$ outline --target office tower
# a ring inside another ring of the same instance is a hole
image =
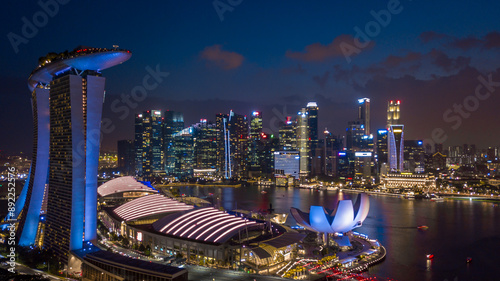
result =
[[[390,172],[403,172],[404,152],[404,125],[391,125],[388,131],[388,150],[389,166]]]
[[[280,150],[287,151],[295,151],[297,148],[296,142],[297,144],[296,133],[297,129],[296,126],[296,122],[292,120],[291,116],[287,116],[285,121],[283,125],[279,128],[279,134]]]
[[[274,170],[275,176],[291,176],[299,180],[300,166],[300,157],[299,152],[295,151],[277,151],[273,153],[274,159]]]
[[[163,161],[164,155],[162,147],[163,143],[162,124],[161,112],[158,110],[148,110],[136,116],[135,122],[135,140],[137,168],[140,172],[137,174],[147,181],[152,179],[153,176],[163,173],[164,169]]]
[[[216,169],[217,165],[217,140],[216,142],[217,134],[216,125],[212,123],[207,121],[207,119],[201,119],[199,123],[193,125],[194,147],[194,158],[195,156],[194,165],[194,169]]]
[[[231,168],[231,173],[233,177],[246,177],[248,170],[248,140],[249,136],[248,131],[248,121],[246,115],[235,114],[232,110],[229,115],[230,148]]]
[[[318,113],[319,109],[316,102],[309,102],[307,105],[306,109],[307,115],[307,122],[309,133],[310,147],[310,151],[313,153],[318,145]]]
[[[365,136],[365,128],[363,123],[359,120],[357,121],[350,121],[348,122],[348,126],[346,130],[346,147],[348,151],[354,150],[353,151],[361,149],[363,145],[363,136]]]
[[[135,175],[135,156],[134,141],[130,140],[119,140],[117,143],[118,165],[119,170],[122,174],[127,176],[131,176]]]
[[[143,155],[142,151],[143,151],[142,145],[143,133],[143,114],[141,113],[142,114],[137,114],[135,117],[134,128],[134,138],[135,168],[135,175],[139,176],[142,175],[143,171]]]
[[[217,171],[218,175],[225,179],[231,178],[231,167],[229,153],[230,153],[229,138],[229,115],[220,113],[216,115],[216,136],[217,150],[216,154],[217,160]]]
[[[308,113],[306,108],[302,108],[298,113],[297,122],[297,148],[300,154],[300,175],[305,176],[309,175],[309,162],[310,150],[309,139],[310,135],[309,130]]]
[[[400,124],[400,104],[401,102],[399,100],[395,101],[392,100],[388,102],[387,115],[387,128],[390,128],[391,125],[395,125]]]
[[[336,136],[332,134],[327,130],[325,128],[324,134],[325,140],[325,144],[323,148],[324,168],[324,174],[328,176],[334,176],[334,177],[338,176],[338,153],[343,151],[343,138],[340,136]]]
[[[388,130],[384,129],[377,131],[377,165],[378,173],[381,174],[387,174],[388,167]]]
[[[165,171],[167,175],[172,175],[174,172],[174,166],[175,158],[173,152],[173,135],[179,132],[184,129],[184,124],[183,113],[174,111],[166,110],[168,111],[164,111],[163,128],[163,147],[165,163]]]
[[[97,237],[97,172],[99,156],[100,130],[105,78],[101,76],[100,71],[121,63],[129,59],[131,55],[129,51],[113,49],[79,47],[71,52],[58,54],[55,60],[48,57],[40,59],[41,64],[30,75],[28,83],[32,96],[34,123],[34,156],[24,203],[16,206],[21,212],[19,219],[18,232],[19,245],[34,245],[36,239],[45,187],[48,181],[46,224],[43,243],[45,248],[53,250],[63,264],[68,264],[71,251],[81,249],[84,241],[95,241]]]
[[[261,139],[259,142],[259,152],[258,152],[260,156],[259,171],[261,175],[267,177],[271,177],[274,172],[274,152],[279,151],[279,139],[275,137],[271,134],[261,133]]]
[[[194,161],[194,146],[193,127],[188,127],[173,135],[173,154],[175,159],[174,162],[173,176],[181,179],[184,178],[188,178],[193,175]]]
[[[363,126],[365,135],[370,135],[371,133],[370,120],[370,99],[368,98],[361,98],[363,99],[358,99],[358,120],[362,122],[361,123]]]
[[[248,144],[248,149],[249,169],[250,173],[255,173],[260,170],[261,155],[259,152],[262,130],[262,113],[258,111],[253,111],[250,121],[250,138]]]
[[[423,173],[425,170],[425,153],[423,145],[423,141],[419,140],[404,140],[404,171],[414,173]]]

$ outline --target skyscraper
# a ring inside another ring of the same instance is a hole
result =
[[[135,175],[135,158],[134,141],[130,140],[119,140],[117,143],[118,168],[122,174],[129,176]]]
[[[183,113],[169,110],[164,112],[163,127],[163,148],[165,161],[165,170],[167,175],[172,175],[174,172],[174,168],[175,158],[173,150],[173,135],[179,132],[184,129],[184,124]]]
[[[164,153],[162,148],[163,144],[162,122],[161,113],[159,110],[148,110],[136,116],[135,130],[136,164],[140,172],[137,174],[145,180],[151,180],[154,175],[161,174],[164,170]]]
[[[229,115],[220,113],[216,115],[216,133],[217,153],[216,151],[217,159],[217,174],[223,178],[227,179],[231,177],[231,167],[229,153],[230,153],[229,140]]]
[[[190,178],[193,174],[193,169],[195,164],[194,151],[194,144],[193,127],[188,127],[173,135],[173,147],[174,163],[173,167],[174,167],[172,175],[178,178]]]
[[[289,151],[296,150],[297,148],[297,141],[296,134],[297,130],[295,121],[292,121],[292,117],[287,115],[285,123],[279,128],[279,134],[280,150]]]
[[[261,155],[259,151],[263,123],[262,122],[262,113],[259,111],[253,111],[250,121],[250,138],[248,144],[249,171],[254,173],[260,170]]]
[[[64,264],[68,264],[70,251],[81,249],[84,241],[94,241],[97,237],[97,172],[99,156],[100,130],[105,78],[102,77],[100,71],[128,60],[132,54],[128,51],[115,49],[111,50],[100,48],[78,47],[70,53],[60,53],[53,61],[49,57],[41,59],[41,63],[32,73],[28,82],[32,95],[35,130],[34,160],[32,164],[26,199],[24,206],[15,206],[22,210],[18,228],[19,245],[33,245],[35,241],[45,186],[48,180],[48,197],[44,247],[53,250]]]
[[[307,123],[309,132],[310,148],[310,152],[314,152],[318,145],[318,114],[319,108],[316,102],[309,102],[307,105],[306,109],[307,115]]]
[[[359,105],[358,108],[358,120],[360,120],[364,128],[364,134],[366,135],[370,135],[371,133],[370,120],[370,99],[368,98],[362,98],[357,100]]]
[[[387,174],[388,156],[388,130],[384,129],[382,129],[377,131],[377,165],[378,173],[381,174]]]
[[[406,172],[417,173],[423,173],[425,169],[424,160],[425,162],[425,153],[423,145],[423,141],[419,140],[404,140],[404,169]]]
[[[246,177],[248,170],[248,122],[246,115],[235,114],[232,110],[229,115],[230,147],[231,169],[233,177]]]
[[[308,113],[306,108],[302,108],[298,113],[297,120],[297,148],[299,152],[300,156],[300,175],[305,176],[309,175],[309,162],[310,150],[309,139],[310,135],[309,130]]]
[[[400,124],[400,104],[401,102],[399,100],[395,101],[392,100],[388,102],[387,115],[387,128],[390,128],[391,125],[395,125]]]
[[[217,165],[217,134],[216,125],[210,122],[206,119],[202,119],[199,123],[194,125],[194,151],[195,163],[194,165],[196,169],[216,169]]]
[[[404,152],[404,125],[391,125],[388,131],[388,154],[389,166],[390,172],[403,172]]]

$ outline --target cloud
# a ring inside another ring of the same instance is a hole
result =
[[[244,60],[244,58],[242,55],[235,52],[226,51],[221,49],[222,45],[215,45],[206,47],[200,54],[200,57],[205,60],[209,61],[222,68],[228,70],[237,68],[241,66]]]
[[[462,38],[455,37],[448,35],[443,34],[432,31],[428,31],[421,33],[419,37],[423,43],[428,43],[432,41],[444,39],[449,42],[446,44],[450,47],[455,48],[462,50],[468,50],[477,48],[482,49],[491,49],[500,47],[500,32],[496,31],[492,31],[481,37],[476,36],[472,35]]]
[[[428,42],[445,38],[449,37],[447,35],[439,33],[432,31],[425,31],[427,32],[422,32],[419,37],[423,43],[428,43]]]
[[[324,89],[329,77],[330,72],[328,71],[326,71],[323,75],[323,76],[316,75],[312,77],[313,81],[314,81],[323,89]]]
[[[340,57],[344,57],[344,52],[342,51],[341,44],[348,44],[344,45],[352,48],[357,48],[356,46],[360,44],[350,35],[343,34],[335,38],[332,42],[327,45],[318,42],[306,46],[303,52],[295,52],[288,50],[285,55],[289,58],[310,62],[322,62],[333,58]],[[371,49],[374,45],[374,41],[370,41],[364,49]],[[351,54],[355,55],[356,53]]]
[[[470,64],[471,58],[467,57],[459,56],[455,58],[451,58],[443,52],[435,49],[434,49],[428,54],[432,59],[432,63],[437,66],[443,70],[447,72],[450,72],[458,69],[462,69]]]
[[[399,56],[389,55],[383,63],[386,67],[395,67],[399,66],[404,63],[413,62],[420,60],[422,58],[422,54],[418,52],[413,52],[411,51],[404,56]]]
[[[303,68],[301,64],[297,64],[297,67],[290,67],[282,69],[282,73],[287,74],[306,74],[307,70]]]

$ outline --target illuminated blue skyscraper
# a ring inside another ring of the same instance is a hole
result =
[[[97,225],[97,170],[98,166],[102,107],[104,99],[104,89],[105,79],[101,75],[100,71],[128,60],[131,56],[130,51],[114,49],[79,47],[73,51],[39,59],[39,66],[34,70],[29,78],[29,87],[32,93],[34,124],[34,156],[26,192],[25,205],[20,204],[16,207],[22,210],[18,221],[19,245],[33,245],[37,234],[44,191],[48,183],[48,205],[43,245],[57,253],[62,263],[67,264],[71,251],[81,249],[84,241],[95,241]]]

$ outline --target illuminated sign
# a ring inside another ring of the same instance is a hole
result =
[[[261,114],[257,111],[255,111],[251,114],[254,116],[258,116]]]
[[[355,156],[358,157],[370,157],[372,156],[372,152],[355,152]]]
[[[344,152],[339,152],[338,155],[340,156],[344,156],[347,154]]]
[[[137,239],[138,241],[142,241],[143,239],[142,232],[137,232]]]
[[[401,133],[402,131],[402,129],[394,129],[393,132],[396,133]]]

